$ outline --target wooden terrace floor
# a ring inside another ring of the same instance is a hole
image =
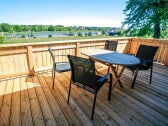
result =
[[[124,88],[122,88],[117,85],[112,92],[112,97],[110,101],[107,100],[108,88],[108,84],[105,84],[101,90],[98,93],[95,110],[94,118],[93,122],[90,118],[93,100],[93,95],[88,92],[81,89],[73,85],[72,88],[70,100],[70,105],[67,104],[67,94],[69,87],[70,72],[61,73],[56,76],[56,84],[54,90],[51,89],[51,72],[40,73],[33,77],[26,76],[10,78],[7,78],[3,80],[0,80],[0,126],[7,126],[11,125],[18,126],[44,126],[42,125],[50,126],[50,125],[54,126],[58,125],[59,126],[63,125],[68,126],[68,125],[81,126],[81,125],[88,126],[103,126],[107,125],[118,126],[150,126],[154,125],[159,126],[168,126],[168,67],[162,66],[155,63],[154,68],[152,85],[149,84],[149,71],[140,72],[137,79],[134,89],[130,89],[132,78],[132,74],[127,70],[125,70],[121,78]]]

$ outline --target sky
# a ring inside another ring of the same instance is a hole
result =
[[[0,23],[18,24],[21,25],[54,25],[75,26],[87,26],[108,27],[121,27],[121,22],[123,22],[125,17],[124,13],[123,15],[123,10],[125,9],[126,3],[124,3],[128,0],[0,0],[1,5],[0,10]]]

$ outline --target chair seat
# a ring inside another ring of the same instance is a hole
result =
[[[133,71],[137,69],[137,66],[139,70],[148,70],[150,67],[150,65],[148,65],[152,63],[145,63],[141,62],[140,64],[131,66],[127,66],[127,68],[131,69]]]
[[[127,66],[127,68],[133,71],[137,69],[137,66]]]
[[[70,71],[71,70],[70,65],[68,62],[63,62],[59,63],[56,63],[55,67],[56,65],[56,71],[59,72],[63,72]]]
[[[94,94],[96,89],[98,91],[103,85],[105,81],[109,80],[106,78],[102,81],[104,82],[99,83],[98,82],[102,77],[103,76],[96,75],[95,80],[96,84],[96,88],[94,84],[93,86],[90,82],[91,78],[92,80],[94,79],[90,77],[92,76],[87,75],[86,74],[84,78],[86,79],[82,80],[82,78],[80,78],[81,84],[77,82],[73,82],[74,84],[82,88],[83,88],[88,91]]]

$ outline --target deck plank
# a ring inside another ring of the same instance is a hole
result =
[[[46,80],[48,85],[51,90],[51,91],[53,94],[53,95],[61,108],[62,111],[66,117],[66,118],[70,125],[73,125],[78,126],[82,125],[81,123],[76,116],[73,111],[75,110],[70,109],[70,108],[67,103],[67,102],[62,95],[61,92],[57,87],[56,85],[54,90],[53,91],[51,84],[51,78],[47,78]],[[51,76],[51,74],[47,75],[50,76]],[[57,80],[56,83],[58,83]]]
[[[35,89],[35,86],[40,86],[39,84],[35,84],[33,83],[33,79],[31,77],[27,77],[26,80],[28,82],[29,82],[27,86],[28,86],[28,91],[30,102],[31,110],[33,121],[33,125],[37,125],[44,126],[45,124],[44,118],[42,114],[42,111],[39,104],[40,104],[37,97]]]
[[[31,110],[30,101],[28,91],[28,86],[29,82],[26,82],[26,78],[25,77],[21,77],[23,78],[20,78],[20,82],[21,96],[21,122],[22,126],[32,126],[33,124],[33,122]]]
[[[65,125],[63,126],[67,126],[69,125],[64,115],[61,110],[61,109],[58,104],[50,90],[47,84],[45,83],[47,83],[45,79],[46,78],[47,78],[49,77],[44,75],[42,76],[38,76],[40,83],[43,89],[46,96],[48,102],[50,106],[52,112],[54,116],[58,126]]]
[[[17,78],[13,80],[14,84],[13,85],[12,97],[11,104],[11,112],[10,121],[10,125],[15,126],[21,126],[21,121],[20,117],[21,119],[20,110],[21,112],[20,107],[21,109],[20,105],[21,107],[21,103],[20,99],[21,101],[20,96],[20,85],[19,78]]]
[[[11,109],[11,104],[12,94],[13,84],[13,80],[7,80],[6,90],[5,91],[3,100],[0,111],[0,121],[1,119],[0,124],[1,126],[5,125],[6,126],[10,125],[10,121]]]
[[[45,123],[45,125],[50,126],[54,126],[52,125],[56,126],[57,125],[51,110],[46,98],[44,93],[42,87],[41,88],[41,84],[38,79],[37,76],[34,76],[33,78],[32,76],[33,82],[35,85],[40,85],[40,86],[35,86],[36,95],[37,95],[41,111],[42,111],[42,113]]]

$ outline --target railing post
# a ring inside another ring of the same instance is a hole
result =
[[[34,67],[32,53],[32,46],[27,46],[27,58],[29,73],[30,71],[29,75],[34,76],[35,72]]]
[[[75,56],[79,56],[80,50],[80,42],[78,42],[76,43]]]
[[[165,44],[165,52],[164,56],[165,60],[164,63],[165,66],[168,66],[168,43],[167,46]]]

